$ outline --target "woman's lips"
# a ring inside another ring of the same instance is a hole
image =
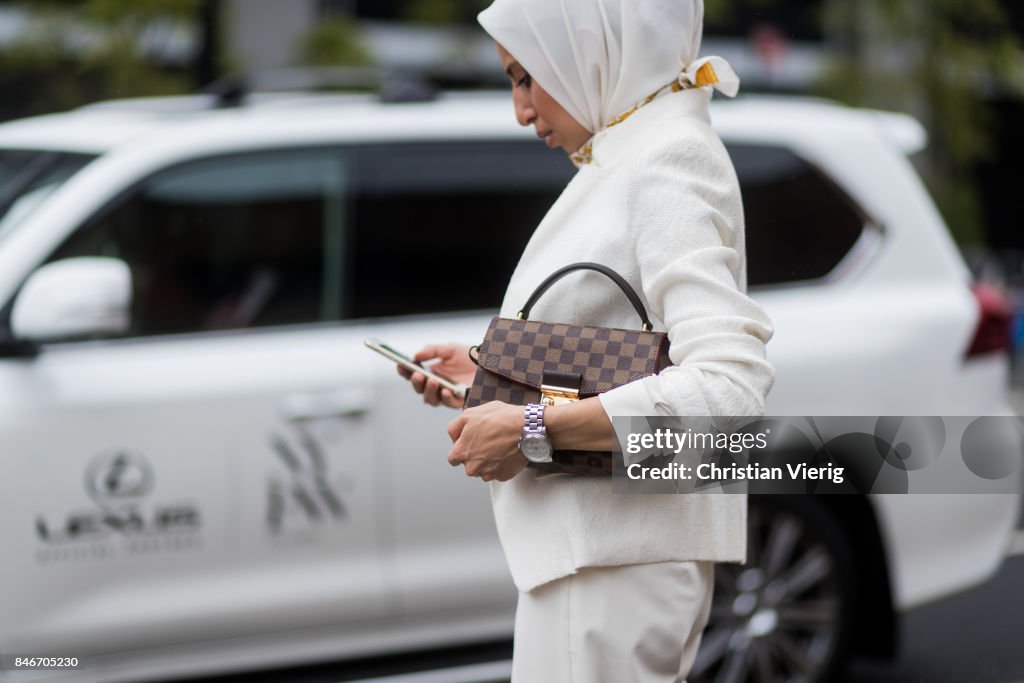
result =
[[[553,142],[552,138],[553,136],[552,132],[537,132],[538,137],[542,139],[548,147],[553,147]]]

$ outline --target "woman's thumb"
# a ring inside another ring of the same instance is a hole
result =
[[[420,350],[414,355],[413,360],[418,363],[424,361],[434,359],[442,356],[439,350],[440,349],[439,345],[430,345]]]

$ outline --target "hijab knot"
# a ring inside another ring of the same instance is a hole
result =
[[[734,97],[738,94],[740,83],[739,78],[727,61],[717,56],[703,57],[693,62],[679,74],[678,81],[681,85],[689,85],[697,87],[711,87],[729,97]]]

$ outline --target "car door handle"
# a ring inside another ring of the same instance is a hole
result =
[[[372,406],[371,393],[363,391],[342,390],[331,392],[296,394],[285,397],[280,403],[280,411],[284,418],[291,421],[301,421],[328,418],[359,418],[368,413]]]

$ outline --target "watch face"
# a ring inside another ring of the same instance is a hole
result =
[[[544,462],[549,460],[551,455],[551,448],[548,441],[544,436],[529,436],[521,440],[520,448],[526,457],[530,460],[536,462]]]

